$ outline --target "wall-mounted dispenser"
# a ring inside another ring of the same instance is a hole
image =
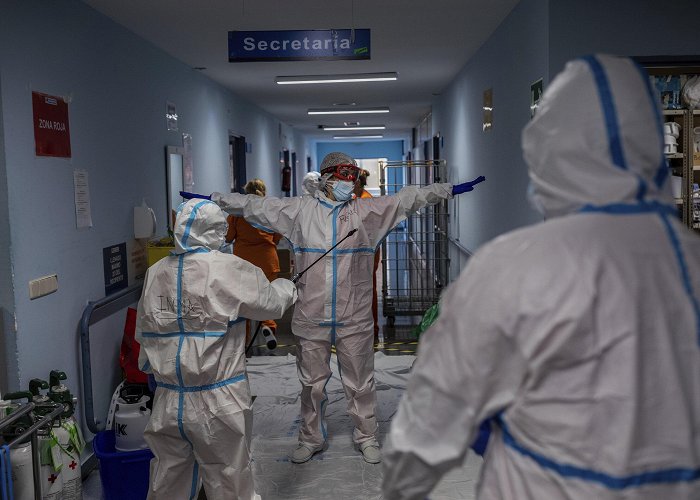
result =
[[[156,218],[153,211],[146,203],[144,198],[141,206],[134,207],[134,236],[136,239],[149,238],[155,235],[156,231]]]

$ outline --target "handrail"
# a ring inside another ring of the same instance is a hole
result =
[[[11,448],[25,439],[39,429],[49,424],[57,417],[67,409],[63,404],[57,404],[55,408],[49,413],[43,416],[39,421],[35,423],[7,444]]]
[[[459,240],[452,238],[448,238],[448,242],[449,241],[454,245],[461,251],[467,255],[468,257],[472,257],[473,256],[473,252],[464,246],[459,241]]]
[[[136,294],[140,297],[143,285],[138,283],[97,301],[89,302],[82,314],[80,325],[82,361],[84,408],[86,423],[90,431],[95,434],[104,429],[104,425],[100,426],[102,422],[95,419],[92,385],[91,366],[89,328],[93,314],[99,309],[111,304],[123,298],[132,294]]]
[[[30,402],[23,405],[12,413],[1,420],[0,421],[0,429],[1,429],[12,423],[33,410],[35,408],[35,404]]]

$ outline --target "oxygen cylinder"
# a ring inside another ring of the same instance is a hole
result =
[[[13,497],[16,500],[34,500],[35,496],[35,492],[32,465],[32,449],[29,437],[27,441],[12,448],[10,452],[10,458],[12,467]],[[21,406],[10,401],[25,398],[30,401],[32,395],[28,392],[18,392],[5,394],[5,400],[0,401],[0,418],[6,417]],[[32,425],[31,417],[27,415],[12,423],[12,425],[3,430],[3,438],[8,442]]]
[[[13,492],[14,500],[34,500],[35,494],[32,465],[32,445],[28,442],[16,446],[10,452],[12,468]]]
[[[116,408],[114,417],[115,433],[115,448],[119,451],[134,451],[149,448],[143,436],[145,428],[149,421],[151,412],[147,405],[150,399],[142,390],[138,390],[134,391],[134,386],[129,386],[125,385],[120,392],[120,396],[117,400]]]
[[[53,430],[50,426],[46,432],[39,431],[37,435],[39,445],[41,492],[42,500],[62,500],[63,480],[61,473],[62,463],[58,441]],[[29,385],[30,391],[33,396],[32,401],[36,404],[35,414],[38,419],[51,412],[54,407],[53,402],[45,395],[39,393],[40,389],[48,389],[49,385],[46,381],[39,379],[31,379]]]
[[[63,482],[62,500],[82,500],[82,482],[80,456],[85,444],[79,427],[73,417],[74,409],[74,399],[68,388],[60,382],[67,378],[64,372],[53,369],[50,373],[50,389],[48,396],[52,401],[63,405],[67,408],[60,416],[53,428],[60,449],[62,464],[61,474]]]

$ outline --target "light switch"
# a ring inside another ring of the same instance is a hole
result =
[[[58,283],[57,274],[46,276],[29,281],[29,287],[30,299],[33,299],[41,297],[57,291],[58,287]]]

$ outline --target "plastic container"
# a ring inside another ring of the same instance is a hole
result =
[[[105,500],[146,500],[149,482],[149,473],[150,461],[154,456],[149,449],[127,452],[120,452],[115,450],[115,435],[113,430],[98,432],[95,436],[93,442],[94,451],[100,465],[100,475]]]
[[[121,452],[128,451],[134,451],[149,448],[144,439],[144,431],[150,419],[151,410],[147,408],[147,404],[151,399],[146,395],[135,398],[122,399],[122,397],[118,398],[114,418],[115,432],[115,446],[116,450]]]
[[[171,251],[175,250],[175,246],[153,246],[150,242],[147,247],[147,263],[149,268],[151,266],[161,259],[165,257],[169,256]]]

